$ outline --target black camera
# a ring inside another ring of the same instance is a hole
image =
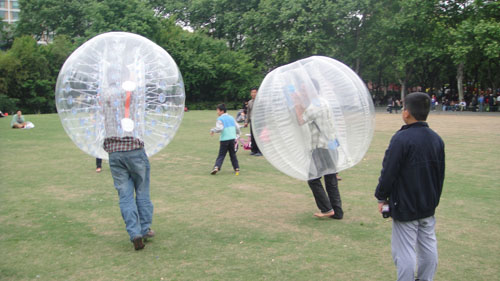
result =
[[[385,202],[382,207],[382,214],[383,218],[386,218],[390,217],[390,207],[388,202]]]

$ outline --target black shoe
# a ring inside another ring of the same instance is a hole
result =
[[[256,156],[262,156],[262,153],[258,152],[252,155]]]
[[[140,250],[144,248],[145,246],[143,242],[142,237],[138,237],[134,238],[132,242],[133,242],[135,250]]]

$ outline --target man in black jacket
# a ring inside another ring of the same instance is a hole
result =
[[[415,268],[418,263],[417,280],[432,280],[437,267],[437,243],[435,233],[435,221],[434,217],[435,209],[439,203],[443,185],[445,169],[445,160],[444,143],[437,133],[430,129],[425,121],[430,109],[430,97],[424,93],[413,93],[405,96],[402,117],[406,124],[394,135],[385,154],[381,174],[375,195],[379,203],[379,211],[382,212],[382,207],[385,202],[389,202],[390,214],[393,219],[392,242],[392,254],[397,270],[398,280],[415,280]]]

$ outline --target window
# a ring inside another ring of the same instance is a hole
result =
[[[5,8],[6,7],[5,2],[4,0],[0,0],[0,8]]]
[[[11,20],[18,20],[19,16],[19,12],[11,12],[12,18],[11,16]]]
[[[14,9],[19,9],[19,2],[17,1],[11,1],[11,7]]]

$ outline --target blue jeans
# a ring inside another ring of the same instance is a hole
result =
[[[126,229],[131,239],[142,236],[147,233],[152,222],[153,209],[153,205],[150,199],[150,164],[144,149],[136,149],[138,150],[113,152],[109,154],[109,164],[115,187],[118,193],[121,213],[124,221],[126,225]]]

